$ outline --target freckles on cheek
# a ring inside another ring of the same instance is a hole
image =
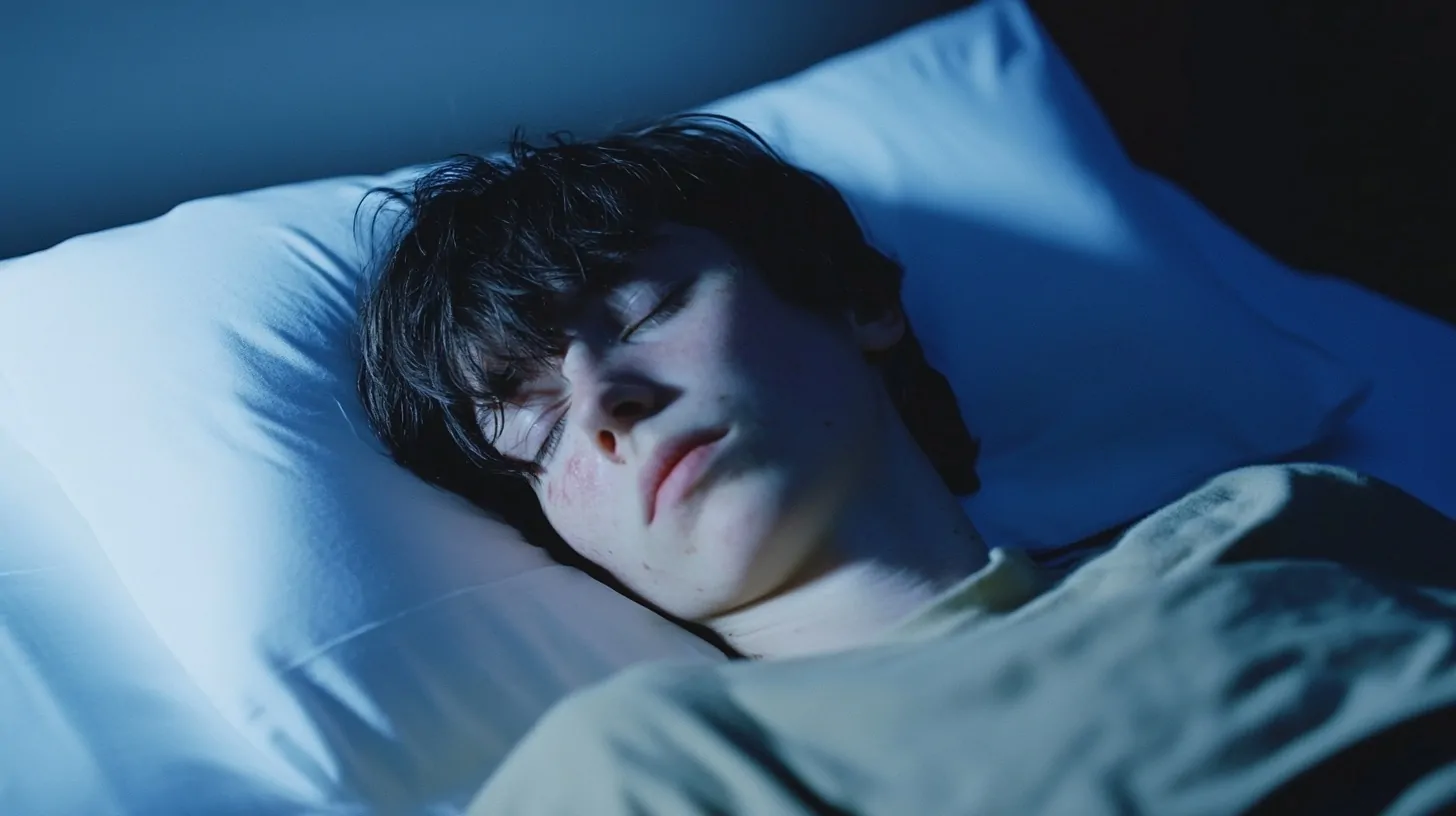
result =
[[[574,454],[567,460],[562,481],[563,498],[570,502],[575,502],[585,499],[589,500],[595,497],[597,490],[597,471],[595,463],[587,461],[583,454]]]
[[[547,481],[545,488],[547,503],[559,507],[573,507],[585,501],[589,504],[598,491],[597,471],[594,463],[589,461],[584,454],[573,454],[565,463],[560,476]]]
[[[610,520],[603,517],[604,507],[600,495],[598,465],[589,454],[575,454],[564,460],[559,470],[544,482],[542,499],[550,522],[574,549],[591,560],[606,566],[602,562],[609,559],[612,553],[610,534],[602,535],[611,528]]]

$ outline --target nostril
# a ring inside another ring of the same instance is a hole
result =
[[[613,407],[612,414],[614,419],[621,420],[632,420],[639,419],[646,415],[647,409],[644,403],[633,400],[624,400]]]
[[[598,433],[598,442],[601,449],[609,455],[615,455],[615,435],[609,430],[602,429]]]

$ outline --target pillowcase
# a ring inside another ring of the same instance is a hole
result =
[[[1311,339],[1371,375],[1370,395],[1343,427],[1315,447],[1300,453],[1304,460],[1341,465],[1387,481],[1456,520],[1456,396],[1456,326],[1340,278],[1303,273],[1283,265],[1238,235],[1175,185],[1157,177],[1148,178],[1168,213],[1180,221],[1190,242],[1245,301],[1283,327]]]
[[[873,244],[905,267],[904,306],[929,359],[951,382],[968,428],[981,440],[981,490],[961,503],[990,545],[1030,548],[1064,545],[1135,519],[1179,497],[1220,471],[1277,460],[1328,437],[1368,395],[1368,378],[1309,342],[1286,332],[1249,309],[1186,239],[1146,174],[1126,158],[1109,127],[1021,2],[989,3],[923,27],[890,46],[830,61],[784,83],[723,101],[713,109],[746,122],[795,163],[829,178],[845,195]]]
[[[396,468],[367,430],[353,391],[352,323],[373,246],[355,211],[369,187],[408,184],[414,170],[383,177],[335,179],[190,202],[150,222],[74,239],[48,251],[0,264],[0,425],[56,480],[174,664],[208,701],[288,790],[332,803],[365,802],[388,811],[420,810],[427,801],[463,801],[546,707],[566,693],[640,660],[720,658],[711,648],[576,572],[552,563],[490,517]],[[1086,96],[1019,1],[989,0],[715,107],[759,128],[793,160],[822,173],[846,193],[876,243],[907,266],[906,307],[931,361],[951,378],[970,428],[983,440],[983,490],[965,505],[993,544],[1057,545],[1150,510],[1219,471],[1305,447],[1335,427],[1361,395],[1361,379],[1318,349],[1263,322],[1227,293],[1191,250],[1163,237],[1166,225]]]
[[[393,177],[332,180],[191,202],[154,221],[79,238],[42,253],[0,264],[0,416],[4,430],[49,473],[91,531],[126,591],[185,677],[272,768],[275,782],[325,803],[359,802],[413,813],[422,796],[467,798],[489,769],[548,706],[565,694],[632,664],[653,658],[722,659],[715,649],[572,569],[558,565],[485,513],[396,467],[370,433],[354,392],[353,322],[368,256],[368,218],[354,216],[371,185],[407,182],[409,171]]]
[[[281,775],[282,758],[256,750],[227,725],[161,641],[126,592],[86,524],[48,473],[4,432],[0,430],[0,507],[4,507],[0,562],[0,810],[3,814],[82,814],[102,816],[149,813],[265,814],[309,811],[299,793],[270,781]]]

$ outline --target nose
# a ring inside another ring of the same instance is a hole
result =
[[[610,457],[619,458],[618,452],[624,441],[631,433],[636,424],[661,410],[663,403],[659,393],[650,383],[627,381],[608,383],[601,389],[591,427],[595,444]]]
[[[621,461],[624,446],[638,423],[660,412],[672,399],[675,391],[628,367],[604,365],[600,360],[591,359],[590,352],[583,350],[574,361],[569,351],[563,368],[569,380],[582,414],[583,427],[596,447],[611,459]]]

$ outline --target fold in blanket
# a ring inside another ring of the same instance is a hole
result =
[[[1111,548],[1044,592],[991,621],[983,613],[957,618],[955,598],[941,598],[935,627],[908,632],[902,641],[817,658],[701,667],[643,666],[569,699],[552,711],[507,760],[473,804],[471,813],[550,814],[1006,814],[1440,813],[1456,807],[1456,524],[1388,484],[1320,465],[1247,468],[1221,477],[1133,527]]]

